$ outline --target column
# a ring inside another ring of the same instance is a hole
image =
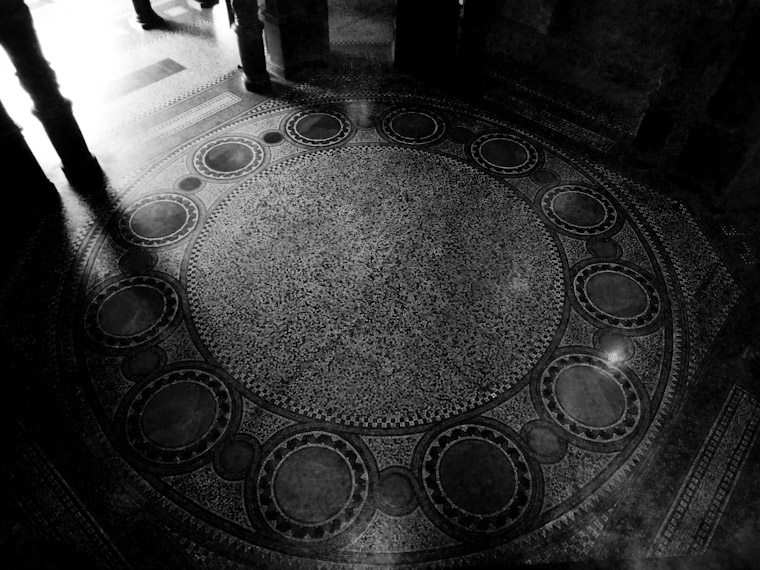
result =
[[[457,38],[459,23],[460,6],[458,0],[397,0],[393,46],[395,67],[400,71],[418,75],[435,83],[449,85],[452,81],[452,72],[456,67]]]
[[[493,26],[497,13],[497,0],[465,0],[461,25],[461,34],[459,52],[459,86],[462,91],[477,91],[483,80],[487,38]]]
[[[655,166],[660,160],[661,153],[673,138],[675,131],[683,129],[703,112],[710,95],[711,84],[717,74],[723,73],[720,62],[733,48],[726,42],[735,42],[741,31],[736,26],[736,21],[741,15],[733,13],[737,6],[719,5],[703,7],[704,12],[696,16],[694,25],[690,27],[678,57],[664,71],[658,89],[649,95],[649,104],[628,153],[630,162],[642,167]]]
[[[739,51],[725,75],[721,84],[711,98],[705,112],[691,131],[676,164],[679,170],[696,180],[728,209],[741,209],[746,206],[760,207],[760,194],[757,189],[760,182],[760,62],[757,55],[760,44],[760,16],[757,16],[749,29]]]
[[[327,0],[263,0],[263,16],[268,68],[273,74],[289,79],[302,70],[314,67],[328,67],[330,54],[329,43],[328,10]]]
[[[70,101],[61,95],[55,74],[43,56],[34,27],[30,11],[22,0],[1,0],[0,5],[0,41],[16,68],[19,79],[23,87],[30,95],[34,103],[33,113],[41,122],[53,146],[61,159],[64,173],[73,186],[99,184],[103,182],[104,175],[96,159],[90,152],[72,112]]]
[[[242,77],[245,88],[252,92],[265,92],[271,88],[270,76],[267,71],[263,34],[264,26],[259,17],[259,8],[256,0],[232,0],[228,2],[232,28],[236,35],[241,59]]]

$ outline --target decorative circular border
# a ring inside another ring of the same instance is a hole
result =
[[[289,117],[286,121],[284,127],[285,134],[295,142],[303,146],[314,148],[321,148],[335,145],[343,141],[349,137],[352,131],[352,126],[347,116],[339,111],[329,109],[312,108],[297,112]],[[336,119],[340,124],[339,132],[334,135],[325,139],[311,139],[298,132],[297,127],[298,122],[307,117],[317,114],[327,115]]]
[[[420,463],[420,475],[428,501],[445,524],[478,536],[489,535],[509,529],[522,517],[529,508],[536,493],[534,478],[526,453],[515,444],[517,437],[489,426],[474,424],[462,424],[448,429],[440,433],[429,443]],[[508,459],[514,471],[515,477],[515,489],[508,503],[497,512],[487,515],[480,515],[466,511],[453,503],[447,496],[440,483],[438,473],[441,460],[448,448],[455,443],[466,439],[485,441],[497,446]]]
[[[558,227],[574,234],[582,236],[600,235],[616,225],[619,216],[616,209],[609,198],[603,193],[595,189],[586,186],[575,184],[563,184],[550,189],[546,192],[541,200],[541,209],[550,221]],[[578,193],[587,195],[597,200],[604,207],[604,219],[592,226],[582,226],[573,224],[563,219],[555,212],[553,204],[556,197],[566,193]]]
[[[152,248],[175,244],[187,236],[197,227],[199,219],[199,209],[195,202],[184,196],[175,194],[156,194],[141,199],[129,205],[119,218],[118,227],[120,235],[124,240],[133,245],[148,248]],[[132,220],[137,211],[143,207],[155,202],[171,202],[177,204],[185,210],[188,219],[181,227],[170,234],[156,238],[146,237],[135,232],[132,226]]]
[[[240,384],[259,398],[278,407],[315,421],[322,421],[351,428],[370,429],[408,429],[453,418],[476,409],[513,390],[519,385],[527,383],[529,374],[538,364],[542,356],[548,356],[562,322],[566,293],[564,289],[564,277],[558,265],[558,273],[552,286],[560,288],[557,303],[557,310],[553,318],[554,328],[541,334],[543,350],[537,351],[523,343],[517,347],[533,357],[518,367],[514,365],[507,368],[509,374],[505,381],[498,383],[489,383],[487,390],[480,391],[474,398],[452,409],[442,412],[438,410],[421,412],[399,417],[392,416],[369,420],[355,414],[332,414],[313,406],[311,402],[296,402],[287,392],[273,391],[266,386],[251,384],[245,381],[248,373],[243,366],[230,366],[227,372],[240,380]],[[288,157],[267,167],[263,173],[284,170],[293,163],[308,161],[310,156],[324,155],[331,156],[347,147],[321,149]],[[255,182],[255,176],[226,192],[207,217],[200,233],[202,237],[222,211],[224,206],[236,193],[246,190]],[[199,342],[207,356],[219,362],[218,344],[209,339],[207,330],[202,323],[194,322],[195,331],[199,334]],[[189,254],[185,280],[190,307],[199,294],[192,283],[193,260],[197,257],[197,250],[194,246]],[[543,224],[538,224],[543,229],[541,239],[549,248],[557,248],[556,242],[552,238],[552,229]],[[483,172],[461,157],[449,156],[445,158],[459,162],[459,168],[471,169],[474,174]],[[517,205],[541,219],[531,203],[526,200],[516,199]],[[439,154],[424,148],[409,148],[404,152],[426,154],[439,158]],[[371,148],[356,146],[366,153],[374,152]]]
[[[391,110],[384,115],[380,124],[382,134],[392,141],[404,145],[418,146],[431,145],[440,140],[446,134],[446,123],[442,116],[435,112],[426,108],[410,107],[398,107]],[[435,125],[434,131],[430,134],[420,138],[414,138],[405,136],[395,131],[392,126],[393,120],[402,115],[409,113],[415,113],[423,115],[427,117],[433,121]]]
[[[178,294],[174,287],[165,281],[154,276],[135,276],[105,283],[97,293],[93,295],[87,305],[84,316],[84,326],[89,338],[102,347],[114,349],[124,349],[136,347],[157,337],[183,312],[179,310],[180,300]],[[114,335],[101,329],[98,323],[98,313],[103,303],[113,295],[128,288],[137,286],[152,288],[160,293],[165,301],[162,313],[155,323],[145,330],[136,334],[127,336]]]
[[[540,400],[549,417],[574,439],[592,443],[617,443],[631,436],[642,419],[644,401],[627,372],[623,372],[620,368],[599,357],[588,354],[568,354],[554,359],[540,375]],[[613,379],[623,392],[625,399],[625,412],[616,423],[602,428],[585,424],[570,417],[558,402],[555,391],[557,379],[562,372],[577,366],[591,366],[601,370]]]
[[[524,138],[508,133],[499,132],[497,133],[488,133],[478,136],[470,145],[470,152],[474,161],[483,168],[493,173],[515,177],[528,175],[532,171],[540,165],[541,161],[541,155],[538,148]],[[523,148],[527,154],[527,158],[522,164],[514,166],[499,166],[488,161],[482,154],[482,147],[488,142],[495,140],[504,140],[515,143]]]
[[[206,143],[198,149],[193,157],[193,165],[199,173],[209,178],[217,180],[227,180],[244,176],[249,174],[257,169],[264,163],[265,157],[264,149],[261,144],[252,138],[241,136],[229,136],[212,140]],[[243,167],[229,172],[219,171],[212,168],[207,165],[205,159],[209,151],[218,146],[227,143],[239,143],[249,148],[253,153],[253,157],[250,163]]]
[[[344,438],[326,431],[310,431],[297,433],[279,442],[262,461],[259,472],[255,479],[255,493],[259,513],[267,526],[278,534],[302,544],[319,543],[337,536],[347,530],[360,516],[365,508],[370,491],[370,476],[368,467],[356,448]],[[329,449],[342,457],[349,467],[352,486],[347,502],[339,512],[326,521],[313,524],[305,524],[286,515],[280,508],[274,495],[274,480],[281,464],[296,451],[307,447],[321,447]]]
[[[662,316],[662,300],[656,287],[641,273],[631,268],[618,263],[592,263],[580,269],[572,280],[575,297],[582,308],[589,316],[605,325],[626,329],[638,329],[646,327],[654,323]],[[622,317],[610,314],[595,305],[588,297],[587,288],[588,280],[594,275],[603,272],[609,272],[621,274],[636,282],[645,292],[647,299],[647,307],[639,314],[633,317]]]
[[[154,464],[165,466],[178,465],[193,461],[211,452],[216,444],[223,438],[233,419],[233,396],[224,382],[209,372],[192,368],[184,368],[165,373],[141,386],[131,399],[125,397],[126,407],[124,423],[126,439],[131,448],[144,459]],[[165,388],[175,384],[188,382],[198,384],[212,392],[216,402],[216,416],[212,424],[201,438],[190,444],[177,448],[165,448],[148,441],[140,426],[143,412],[152,397]]]

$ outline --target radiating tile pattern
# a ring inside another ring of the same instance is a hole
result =
[[[322,77],[301,85],[180,146],[137,177],[121,195],[118,207],[89,230],[60,305],[62,359],[77,390],[70,395],[91,439],[105,451],[121,455],[123,475],[173,529],[181,528],[183,549],[200,561],[218,567],[296,563],[303,568],[399,564],[427,567],[498,560],[561,561],[586,552],[621,494],[656,447],[692,376],[691,358],[704,353],[740,292],[729,275],[721,282],[726,302],[720,308],[695,295],[699,288],[681,270],[697,251],[714,256],[704,237],[676,202],[648,202],[632,184],[466,103],[448,99],[398,77]],[[667,237],[661,228],[676,219],[692,233],[683,238]],[[707,324],[696,331],[695,316]]]
[[[697,456],[679,492],[650,549],[650,556],[700,555],[706,551],[757,436],[760,423],[760,404],[756,398],[741,388],[734,386],[728,396],[718,417]]]

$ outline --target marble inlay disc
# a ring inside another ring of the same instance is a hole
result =
[[[440,485],[450,500],[461,509],[479,515],[493,514],[503,509],[511,500],[516,484],[514,471],[511,463],[499,447],[487,441],[471,439],[456,442],[444,452],[439,465]]]
[[[534,210],[514,192],[494,178],[460,162],[430,153],[386,147],[382,149],[345,148],[290,160],[286,169],[270,168],[233,193],[213,211],[193,249],[187,274],[191,313],[197,329],[215,358],[238,380],[267,400],[307,416],[361,426],[415,425],[454,415],[488,401],[519,382],[547,349],[559,323],[563,301],[561,264],[556,246]]]
[[[114,336],[130,337],[145,332],[159,321],[164,311],[165,303],[164,298],[161,292],[151,287],[138,285],[123,289],[114,293],[103,302],[98,313],[97,322],[104,331]]]
[[[600,369],[585,365],[580,365],[563,370],[558,376],[555,387],[557,400],[562,407],[571,417],[584,424],[600,428],[610,426],[620,420],[625,411],[626,405],[625,396],[621,388],[613,378]]]
[[[146,404],[142,417],[142,429],[147,439],[159,447],[174,448],[186,446],[198,440],[205,435],[213,424],[216,417],[216,403],[212,392],[204,386],[193,382],[179,382],[163,389],[154,395]]]

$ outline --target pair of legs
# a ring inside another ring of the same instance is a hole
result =
[[[137,17],[137,21],[143,29],[147,30],[166,27],[166,23],[152,8],[150,0],[132,0],[135,12]],[[218,3],[219,0],[199,0],[201,7],[208,8]]]

